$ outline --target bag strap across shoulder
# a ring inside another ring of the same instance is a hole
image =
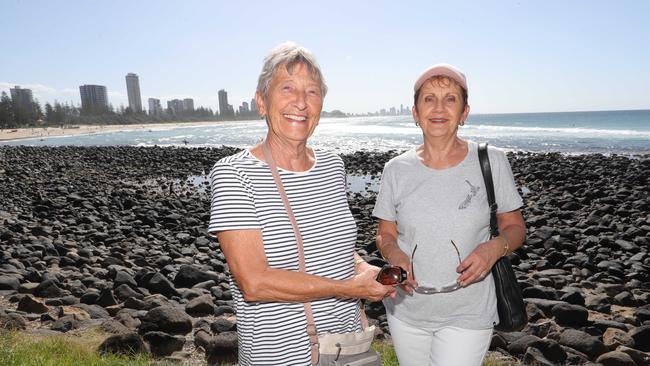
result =
[[[496,202],[493,182],[490,163],[488,153],[488,143],[480,143],[478,146],[478,153],[481,170],[485,184],[487,197],[490,210],[490,229],[491,237],[495,237],[499,235],[498,222],[496,217],[498,206]]]
[[[292,225],[297,245],[299,261],[299,271],[306,273],[306,268],[303,242],[299,227],[296,220],[289,201],[280,176],[277,169],[277,165],[268,146],[266,140],[262,144],[263,154],[271,172],[279,193],[281,197],[288,217]],[[320,347],[311,304],[310,302],[304,302],[303,305],[307,320],[307,325],[306,329],[310,342],[312,364],[318,364]],[[360,313],[361,324],[363,329],[368,328],[368,320],[362,307]]]
[[[291,223],[294,232],[298,250],[299,268],[300,272],[306,272],[304,252],[303,240],[289,201],[277,169],[277,166],[271,152],[268,147],[266,141],[263,142],[262,148],[265,159],[270,169],[279,193],[282,199],[288,217]],[[319,344],[316,327],[310,302],[304,302],[303,305],[307,320],[307,325],[306,330],[309,337],[312,361],[312,364],[317,365],[319,357]]]

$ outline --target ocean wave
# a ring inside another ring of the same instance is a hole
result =
[[[463,130],[495,131],[509,133],[525,133],[562,134],[579,135],[587,137],[588,135],[595,136],[627,136],[639,138],[650,138],[650,131],[621,130],[617,129],[596,129],[580,127],[534,127],[512,126],[482,125],[470,125],[463,127]]]

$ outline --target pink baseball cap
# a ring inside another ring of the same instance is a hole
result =
[[[465,75],[460,70],[453,66],[449,64],[443,63],[433,65],[424,71],[423,71],[416,81],[414,85],[414,92],[417,92],[424,83],[431,78],[435,76],[445,76],[454,80],[467,91],[467,83]]]

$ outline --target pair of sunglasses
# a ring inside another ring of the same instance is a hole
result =
[[[401,267],[390,265],[384,265],[379,272],[376,278],[376,281],[384,285],[394,286],[401,284],[407,280],[408,273]]]
[[[393,286],[403,284],[407,279],[408,274],[402,267],[390,265],[384,265],[378,274],[376,280],[382,284]],[[462,287],[455,280],[454,282],[438,287],[419,286],[413,289],[416,292],[422,294],[431,294],[452,292]],[[415,278],[415,271],[413,261],[417,247],[417,243],[412,251],[411,258],[412,270],[413,278]],[[459,265],[461,262],[460,254],[458,248],[452,239],[451,243],[455,250],[458,258]]]

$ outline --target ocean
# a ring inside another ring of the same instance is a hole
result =
[[[478,142],[486,142],[510,151],[555,152],[570,154],[581,154],[594,153],[628,155],[650,154],[650,109],[649,110],[497,114],[470,114],[466,124],[458,130],[461,137]],[[211,125],[174,127],[165,124],[146,130],[106,133],[77,136],[54,137],[0,142],[0,145],[16,145],[49,146],[72,145],[78,146],[105,145],[215,147],[222,145],[240,147],[247,147],[255,144],[265,137],[266,127],[264,120],[247,121],[217,122]],[[422,142],[421,132],[410,116],[323,118],[310,141],[311,146],[340,153],[347,153],[360,150],[406,150]]]

